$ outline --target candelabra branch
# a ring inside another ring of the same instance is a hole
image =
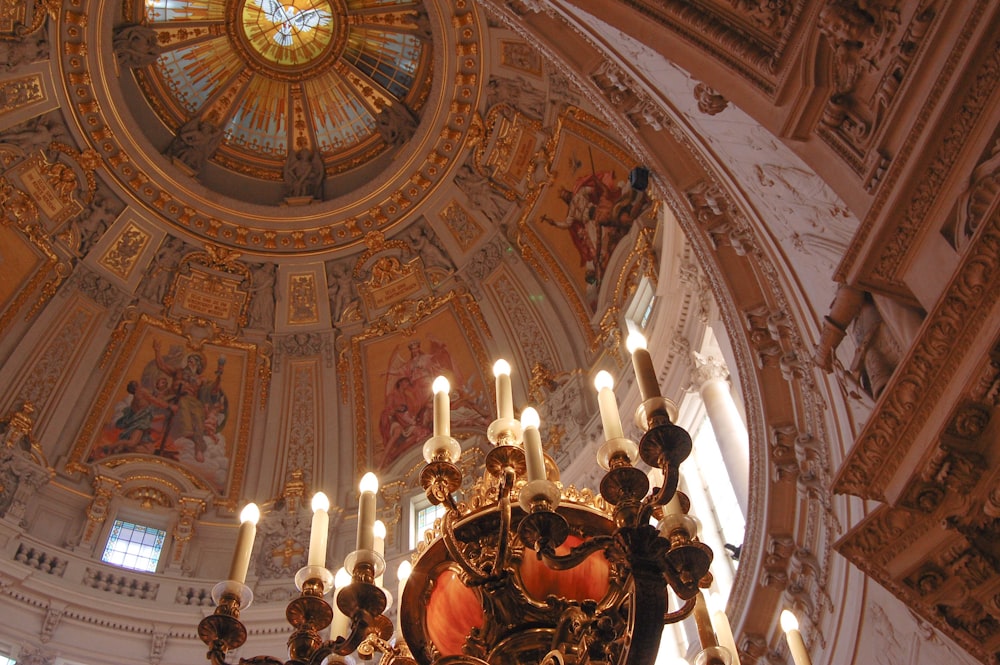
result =
[[[459,567],[470,583],[475,584],[481,583],[486,580],[488,576],[471,563],[464,555],[458,546],[454,530],[454,523],[458,515],[457,510],[448,510],[442,520],[442,539],[448,551],[449,556]]]
[[[687,599],[682,606],[676,610],[664,612],[663,623],[664,625],[678,622],[690,616],[694,610],[696,602],[696,598]]]
[[[653,493],[646,498],[645,503],[650,506],[666,505],[672,499],[676,492],[679,484],[679,468],[669,460],[663,460],[663,465],[659,467],[663,474],[664,481],[661,487],[657,487],[653,489]]]
[[[241,603],[249,604],[253,597],[245,585],[233,583],[231,587],[226,583],[220,583],[213,591],[213,596],[218,602],[214,613],[202,619],[198,627],[199,638],[209,647],[207,658],[215,665],[227,665],[225,658],[229,650],[240,647],[247,640],[247,630],[239,620]]]
[[[452,495],[461,485],[462,479],[462,473],[456,465],[446,460],[436,460],[427,464],[421,472],[420,481],[430,502],[434,505],[453,502]]]
[[[690,541],[682,545],[675,545],[664,555],[664,573],[674,591],[680,598],[687,600],[697,594],[703,580],[709,573],[709,569],[713,556],[712,550],[701,542]]]
[[[689,433],[682,428],[672,423],[668,419],[655,420],[639,441],[639,455],[643,461],[651,466],[663,469],[666,477],[668,469],[672,471],[671,476],[675,476],[681,462],[689,456],[693,448],[693,444]],[[665,486],[670,484],[671,478],[666,478]],[[676,489],[676,483],[672,486]]]
[[[509,544],[505,534],[509,533],[511,520],[511,496],[517,475],[516,469],[512,466],[506,466],[503,470],[499,496],[500,518],[500,535],[496,555],[490,572],[492,576],[504,570],[507,559]]]
[[[343,588],[338,596],[338,607],[352,618],[349,634],[323,644],[317,654],[322,652],[324,658],[333,654],[346,656],[361,648],[362,644],[367,640],[376,638],[386,640],[392,634],[392,624],[380,613],[385,609],[386,603],[385,595],[374,585],[361,582],[355,582]],[[321,658],[315,661],[316,665],[322,662]]]
[[[227,650],[223,643],[220,641],[214,641],[210,646],[206,657],[213,665],[229,665],[226,660]]]
[[[382,654],[378,665],[416,665],[416,661],[411,656],[404,642],[400,641],[401,646],[392,644],[389,640],[392,632],[392,627],[389,623],[389,635],[371,630],[358,647],[357,651],[359,656],[365,660],[371,659],[377,650]]]
[[[537,553],[547,567],[553,570],[569,570],[579,565],[588,557],[595,552],[603,550],[607,551],[615,546],[615,540],[613,536],[596,536],[572,548],[570,552],[564,555],[557,555],[553,549],[543,549]]]

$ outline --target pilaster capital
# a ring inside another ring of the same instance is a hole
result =
[[[702,389],[704,385],[713,380],[718,380],[727,381],[729,377],[729,372],[723,360],[710,356],[706,356],[696,352],[692,352],[694,361],[691,373],[691,379],[693,387],[698,389]]]

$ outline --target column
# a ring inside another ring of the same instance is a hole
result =
[[[749,470],[749,439],[747,430],[731,394],[728,371],[724,363],[716,358],[694,353],[695,366],[691,373],[694,386],[698,389],[720,449],[732,485],[744,516],[748,516]]]

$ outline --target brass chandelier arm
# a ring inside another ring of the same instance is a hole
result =
[[[675,623],[684,619],[691,615],[694,610],[696,602],[696,598],[691,598],[684,602],[683,606],[672,612],[665,612],[663,619],[663,625]]]
[[[442,523],[442,539],[452,560],[460,567],[470,586],[475,586],[487,583],[503,575],[509,559],[509,544],[507,538],[500,537],[492,565],[489,570],[484,570],[471,563],[458,546],[458,539],[455,533],[455,523],[462,516],[452,497],[448,495],[449,508],[445,513]],[[511,492],[518,474],[513,467],[506,466],[500,481],[498,506],[500,522],[498,534],[507,534],[510,527],[512,515]]]
[[[332,655],[346,656],[352,654],[369,636],[369,623],[363,616],[364,612],[360,609],[351,623],[351,632],[345,637],[340,635],[334,640],[328,640],[316,649],[309,662],[313,665],[319,665],[326,658]]]
[[[379,665],[416,665],[416,661],[411,657],[404,643],[402,647],[394,645],[376,633],[370,632],[358,647],[358,654],[362,660],[371,660],[376,650],[383,654],[379,660]]]
[[[660,467],[664,477],[664,481],[661,487],[654,488],[654,492],[644,499],[644,504],[653,507],[667,504],[674,496],[677,490],[679,482],[679,472],[676,466],[671,464],[669,460],[664,460]],[[648,521],[648,515],[646,517]]]
[[[635,524],[648,524],[657,507],[667,505],[677,493],[679,482],[679,471],[677,465],[672,464],[669,459],[661,459],[660,469],[664,477],[663,486],[653,488],[654,491],[643,499]]]
[[[515,469],[511,466],[505,466],[499,490],[500,526],[500,536],[492,571],[494,576],[505,570],[508,562],[509,539],[502,535],[510,532],[511,514],[511,494],[517,475]]]
[[[218,640],[211,645],[206,657],[214,665],[230,665],[226,660],[227,648]]]
[[[458,546],[454,528],[455,521],[460,515],[459,510],[450,508],[446,511],[442,520],[441,531],[441,536],[450,557],[461,569],[463,574],[467,579],[469,585],[477,585],[485,583],[490,577],[471,563],[464,555]]]
[[[608,535],[606,536],[596,536],[577,545],[567,555],[558,555],[549,547],[539,551],[538,555],[548,568],[555,570],[566,570],[574,568],[580,564],[590,555],[598,551],[616,547],[615,537]]]

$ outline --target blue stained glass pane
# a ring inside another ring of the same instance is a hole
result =
[[[403,99],[414,83],[413,76],[421,55],[422,43],[413,35],[375,30],[359,29],[352,31],[345,53],[344,58],[398,99]]]
[[[110,533],[102,559],[105,563],[145,572],[155,572],[166,535],[165,531],[116,519]]]

